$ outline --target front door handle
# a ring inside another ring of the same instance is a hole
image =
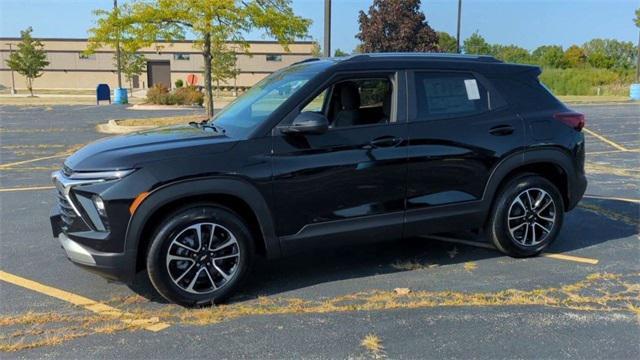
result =
[[[384,136],[371,140],[368,147],[369,148],[391,147],[399,146],[398,145],[402,142],[403,139],[398,137],[390,136]]]
[[[514,132],[514,128],[510,125],[499,125],[492,127],[489,131],[490,134],[497,136],[504,136],[512,134]]]

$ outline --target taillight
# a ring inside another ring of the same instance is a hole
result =
[[[584,127],[585,123],[585,118],[584,114],[576,112],[562,112],[554,114],[554,118],[575,129],[579,131]]]

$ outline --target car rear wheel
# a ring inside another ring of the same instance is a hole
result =
[[[563,221],[564,211],[564,204],[558,189],[551,182],[544,178],[536,175],[525,174],[517,177],[506,184],[500,191],[494,203],[490,217],[486,227],[486,232],[489,238],[500,251],[511,256],[518,257],[534,256],[540,253],[554,241],[560,230]]]
[[[197,205],[179,210],[167,217],[158,227],[150,245],[147,258],[147,269],[151,282],[159,293],[168,300],[189,307],[208,305],[221,302],[234,293],[248,274],[253,256],[253,243],[250,232],[242,219],[232,211],[223,207],[212,205]]]

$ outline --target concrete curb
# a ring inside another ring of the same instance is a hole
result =
[[[157,110],[200,110],[204,108],[201,106],[174,105],[167,105],[145,104],[136,104],[127,108],[130,110],[152,110],[150,111]]]
[[[118,124],[117,120],[109,120],[108,122],[103,124],[99,124],[96,126],[96,130],[101,133],[112,134],[125,134],[133,132],[152,129],[158,127],[154,125],[134,126],[123,126]]]

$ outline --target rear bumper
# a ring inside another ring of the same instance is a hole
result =
[[[576,207],[577,205],[583,197],[585,193],[587,186],[587,180],[585,174],[578,174],[574,183],[570,190],[569,198],[569,202],[567,205],[566,211],[569,211]]]
[[[58,238],[59,243],[64,250],[68,259],[73,263],[87,270],[97,274],[107,279],[117,281],[128,283],[132,281],[135,275],[135,254],[100,252],[83,245],[71,238],[72,236],[76,238],[80,237],[79,234],[65,234],[62,229],[62,220],[58,209],[55,206],[50,216],[50,220],[54,238]]]

